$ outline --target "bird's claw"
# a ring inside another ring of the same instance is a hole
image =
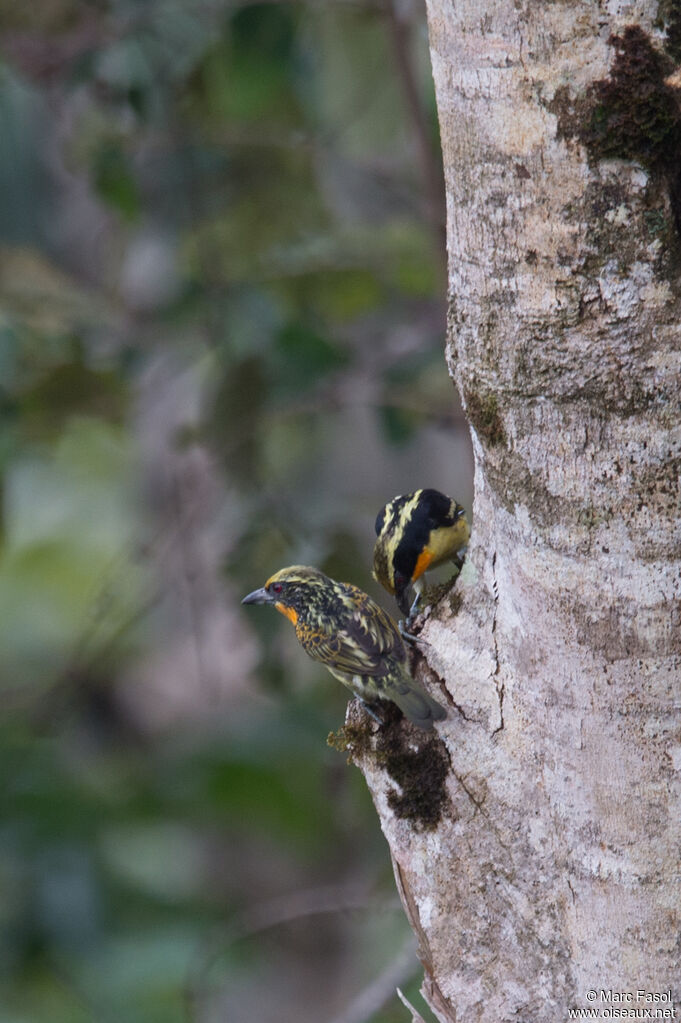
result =
[[[400,620],[398,623],[399,630],[402,638],[412,643],[419,644],[423,646],[430,646],[430,644],[420,636],[408,631],[412,623],[411,614],[406,621]]]
[[[403,639],[407,640],[414,643],[419,641],[419,637],[415,634],[408,631],[408,627],[411,623],[411,619],[409,617],[406,621],[402,619],[398,622],[399,631]]]

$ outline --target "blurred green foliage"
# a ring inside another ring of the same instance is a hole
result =
[[[285,622],[261,609],[240,609],[237,599],[286,562],[311,562],[378,593],[369,573],[373,518],[386,498],[420,485],[440,486],[470,506],[470,468],[461,419],[444,364],[442,201],[424,182],[424,158],[437,170],[438,144],[422,10],[399,4],[410,49],[397,60],[392,5],[365,2],[251,3],[228,0],[45,0],[29,6],[0,2],[0,489],[0,772],[0,1023],[29,1023],[330,1020],[398,954],[409,931],[397,907],[387,854],[362,779],[323,740],[343,720],[344,692],[301,654]],[[419,88],[429,153],[423,151],[404,93],[406,72]],[[392,996],[373,1023],[397,1023],[406,1013]],[[417,960],[402,982],[416,998]]]

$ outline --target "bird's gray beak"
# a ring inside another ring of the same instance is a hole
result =
[[[241,604],[264,604],[273,602],[271,596],[264,587],[263,587],[252,592],[242,599]]]

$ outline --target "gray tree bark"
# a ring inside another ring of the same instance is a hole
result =
[[[451,712],[432,744],[415,734],[401,750],[388,738],[349,745],[367,778],[392,855],[405,909],[419,940],[427,999],[439,1021],[563,1021],[571,1008],[650,1007],[636,992],[670,994],[681,1014],[681,532],[679,492],[681,395],[679,193],[681,134],[673,71],[681,59],[679,4],[667,4],[668,25],[658,22],[658,3],[533,3],[514,0],[428,0],[430,43],[440,119],[447,188],[450,313],[447,356],[470,423],[476,468],[472,542],[462,577],[426,620],[418,673],[434,694],[446,694]]]

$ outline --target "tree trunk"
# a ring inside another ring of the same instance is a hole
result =
[[[462,577],[428,617],[418,672],[435,693],[447,691],[451,714],[432,743],[413,733],[400,752],[395,735],[352,750],[366,775],[390,848],[406,912],[418,936],[425,975],[424,994],[439,1021],[563,1021],[574,1008],[650,1008],[641,991],[681,1001],[681,682],[679,469],[681,464],[679,314],[681,121],[671,74],[681,58],[681,17],[672,3],[667,37],[657,22],[657,4],[523,3],[510,0],[428,0],[429,28],[447,182],[450,313],[447,357],[470,423],[476,468],[472,542]],[[616,11],[626,7],[640,18],[636,27]]]

